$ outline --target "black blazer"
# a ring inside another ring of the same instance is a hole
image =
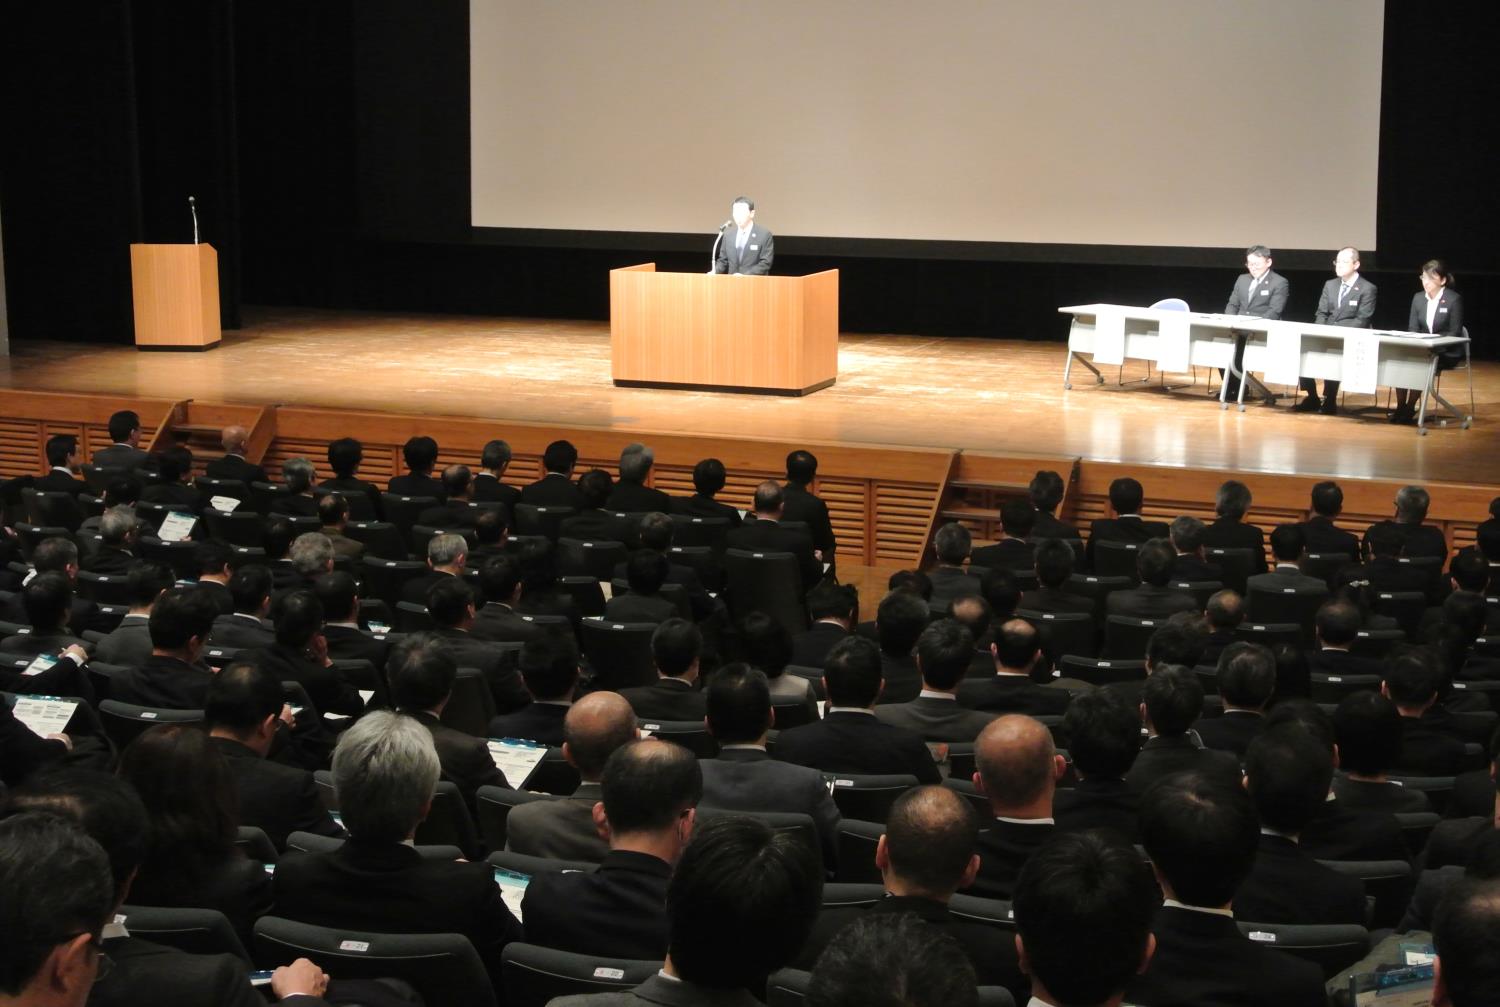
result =
[[[980,577],[959,567],[940,565],[929,572],[929,579],[932,585],[931,606],[945,606],[961,596],[981,594],[982,582]]]
[[[376,671],[381,673],[382,680],[377,683],[372,705],[389,706],[389,697],[384,687],[383,673],[390,650],[390,644],[352,626],[324,624],[324,636],[328,646],[328,655],[336,660],[368,660]]]
[[[1299,846],[1309,855],[1317,859],[1336,860],[1402,860],[1410,858],[1407,844],[1395,819],[1391,814],[1347,807],[1336,798],[1322,803],[1299,837]]]
[[[93,455],[92,464],[99,468],[117,470],[133,470],[147,463],[150,457],[144,450],[121,443],[116,443],[97,450]]]
[[[1233,918],[1186,909],[1164,907],[1158,910],[1152,929],[1157,941],[1156,951],[1144,973],[1135,977],[1126,987],[1125,1001],[1150,1007],[1327,1007],[1322,971],[1316,964],[1253,942],[1241,934]]]
[[[1365,925],[1365,886],[1359,878],[1338,873],[1320,863],[1289,838],[1262,833],[1252,870],[1235,894],[1233,906],[1237,918],[1252,922],[1309,925],[1338,924]]]
[[[186,867],[182,862],[186,857],[174,859],[170,867],[154,871],[145,866],[132,883],[130,897],[133,903],[141,905],[214,909],[223,913],[247,947],[251,946],[251,932],[256,919],[270,910],[272,895],[271,881],[260,862],[250,860],[237,849],[231,849],[227,855],[200,862],[195,868]]]
[[[51,762],[62,758],[68,751],[62,741],[44,739],[33,732],[16,718],[9,703],[0,702],[0,782],[12,786],[22,781],[34,771]]]
[[[640,484],[623,481],[616,483],[606,502],[607,509],[614,512],[645,513],[656,512],[671,513],[672,499],[663,491]]]
[[[485,503],[500,502],[508,509],[521,499],[521,490],[502,482],[490,473],[481,471],[475,474],[472,481],[472,497],[474,501]]]
[[[1261,731],[1264,724],[1264,717],[1253,712],[1231,710],[1216,718],[1200,718],[1193,726],[1206,748],[1232,753],[1242,762],[1249,745]]]
[[[1081,831],[1091,829],[1111,829],[1132,844],[1138,842],[1138,796],[1123,779],[1102,779],[1082,778],[1074,787],[1058,789],[1054,796],[1054,818],[1059,832]]]
[[[1056,826],[1047,823],[1025,824],[991,819],[979,833],[976,851],[981,859],[979,873],[965,893],[988,898],[1011,899],[1021,869],[1032,854],[1056,834]]]
[[[606,620],[614,622],[660,623],[677,616],[678,612],[675,603],[659,595],[642,595],[627,593],[610,598],[605,607],[604,616]]]
[[[1171,737],[1158,736],[1146,740],[1132,767],[1126,774],[1125,780],[1137,794],[1143,794],[1154,783],[1176,773],[1190,770],[1219,775],[1228,782],[1238,785],[1241,775],[1238,759],[1229,753],[1201,747],[1190,733]]]
[[[914,655],[892,655],[881,651],[882,676],[884,681],[884,687],[878,700],[879,704],[905,703],[917,698],[921,690],[921,677]]]
[[[1081,534],[1077,528],[1058,520],[1053,514],[1037,509],[1030,537],[1033,542],[1043,538],[1080,538]]]
[[[588,508],[563,519],[559,527],[560,536],[585,541],[613,541],[626,542],[623,525],[611,512],[597,508]]]
[[[102,545],[94,554],[84,559],[79,565],[82,570],[103,575],[124,575],[136,564],[142,561],[133,552],[113,546]]]
[[[1032,542],[1020,539],[1006,538],[993,545],[982,547],[973,551],[970,558],[971,565],[988,569],[999,569],[1015,571],[1031,571],[1035,565],[1035,547]]]
[[[32,483],[32,487],[39,492],[66,492],[76,497],[80,494],[91,492],[88,483],[75,477],[70,473],[54,467],[45,475],[35,478]]]
[[[424,527],[440,529],[471,528],[475,526],[479,512],[462,501],[448,501],[426,509],[419,514],[415,523]]]
[[[285,849],[287,837],[293,832],[300,831],[333,837],[345,837],[347,832],[328,815],[310,771],[264,759],[251,749],[232,739],[213,736],[210,741],[225,757],[239,792],[240,824],[261,828],[280,851]]]
[[[1339,804],[1352,810],[1391,814],[1428,812],[1433,811],[1429,797],[1423,791],[1406,788],[1396,781],[1376,782],[1351,779],[1342,773],[1334,775],[1332,790]],[[1494,783],[1488,779],[1488,771],[1478,771],[1484,774],[1491,805],[1495,795]]]
[[[1086,552],[1087,565],[1092,569],[1095,561],[1094,542],[1104,541],[1139,544],[1154,538],[1169,538],[1169,526],[1164,523],[1144,520],[1138,516],[1096,519],[1092,522]]]
[[[706,696],[691,683],[679,679],[659,678],[651,684],[618,689],[619,694],[630,703],[638,718],[644,720],[695,721],[702,720],[705,715]]]
[[[455,628],[442,627],[432,631],[446,642],[459,668],[474,668],[479,670],[488,684],[498,713],[507,713],[525,706],[532,700],[520,677],[513,652],[506,651],[479,637]]]
[[[917,734],[883,723],[872,714],[852,712],[828,713],[823,720],[790,729],[779,733],[773,754],[777,759],[818,769],[826,773],[877,774],[911,774],[922,783],[939,783],[941,778],[931,752]]]
[[[431,569],[426,572],[413,577],[402,584],[400,597],[399,601],[426,606],[428,592],[438,583],[442,583],[456,575],[440,570]]]
[[[476,639],[497,642],[523,642],[541,636],[543,629],[525,619],[506,603],[490,601],[477,610],[471,633]]]
[[[1314,516],[1301,524],[1305,539],[1307,552],[1315,554],[1347,554],[1357,561],[1359,557],[1359,539],[1352,533],[1340,528],[1331,519],[1321,516]]]
[[[1096,610],[1095,601],[1087,596],[1073,594],[1059,588],[1042,586],[1034,590],[1023,593],[1018,606],[1018,610],[1048,614],[1094,614]]]
[[[244,655],[283,682],[294,681],[300,683],[319,714],[335,713],[356,717],[364,711],[364,703],[357,690],[333,667],[324,667],[300,651],[276,643]]]
[[[1336,276],[1326,281],[1321,292],[1314,319],[1317,324],[1329,324],[1369,329],[1376,308],[1377,286],[1359,274],[1340,304],[1339,293],[1344,282]]]
[[[827,865],[835,864],[837,855],[837,833],[841,815],[820,772],[815,769],[773,759],[763,750],[752,748],[723,749],[716,758],[699,760],[703,778],[702,797],[698,806],[735,811],[798,813],[810,815],[818,831]]]
[[[753,223],[743,249],[736,248],[738,229],[732,225],[724,230],[717,244],[713,272],[723,274],[740,274],[763,275],[769,274],[774,256],[774,242],[770,230]]]
[[[494,786],[511,789],[505,776],[494,764],[485,741],[448,726],[429,713],[418,711],[405,711],[428,729],[432,736],[439,759],[443,779],[454,783],[472,810],[476,802],[475,793],[480,786]]]
[[[571,507],[578,510],[584,509],[585,502],[581,492],[568,475],[548,472],[542,478],[522,488],[518,502],[529,505],[553,507]]]
[[[832,529],[827,505],[821,498],[811,493],[804,487],[788,482],[784,487],[784,507],[782,519],[786,521],[800,521],[807,525],[815,549],[821,551],[824,562],[833,562],[837,543]]]
[[[311,495],[299,494],[278,495],[272,499],[269,509],[272,517],[279,515],[285,515],[303,517],[317,517],[319,513],[317,498]]]
[[[441,501],[447,499],[442,481],[429,476],[408,472],[402,475],[394,477],[388,481],[388,492],[401,496],[414,497],[432,497]]]
[[[1407,325],[1409,331],[1447,336],[1457,336],[1463,333],[1463,306],[1461,296],[1456,292],[1445,288],[1439,295],[1438,311],[1432,327],[1427,325],[1427,298],[1425,292],[1420,291],[1414,295]],[[1463,359],[1462,347],[1438,349],[1437,354],[1451,365]]]
[[[1203,542],[1205,548],[1246,548],[1251,550],[1252,574],[1267,572],[1268,567],[1266,558],[1265,535],[1262,529],[1235,519],[1220,517],[1206,527]]]
[[[217,616],[210,629],[209,642],[212,646],[240,649],[252,649],[272,645],[275,640],[274,630],[269,623],[257,617],[239,613],[231,613]]]
[[[245,963],[231,953],[194,954],[131,936],[104,939],[103,949],[113,963],[112,969],[90,989],[87,1002],[92,1007],[135,1007],[140,1004],[170,1003],[177,1007],[264,1007],[266,1001],[251,984]],[[324,1003],[322,999],[301,996],[283,1001],[301,1007]]]
[[[1448,554],[1447,543],[1441,531],[1436,527],[1424,524],[1415,524],[1387,519],[1373,525],[1364,533],[1364,543],[1367,547],[1370,533],[1377,528],[1393,532],[1402,539],[1402,557],[1437,557],[1446,558]]]
[[[929,742],[969,743],[974,741],[995,715],[967,708],[950,699],[925,698],[919,697],[908,702],[880,705],[875,708],[877,718],[883,722],[914,732]]]
[[[1342,676],[1355,675],[1382,675],[1384,670],[1382,662],[1376,659],[1362,657],[1343,650],[1331,649],[1322,649],[1305,653],[1310,672]]]
[[[1109,592],[1106,598],[1106,614],[1145,620],[1164,620],[1179,612],[1193,612],[1200,611],[1194,595],[1168,587],[1157,587],[1146,583],[1136,588]]]
[[[1455,776],[1468,767],[1463,742],[1444,729],[1441,713],[1435,713],[1433,708],[1419,718],[1402,717],[1402,739],[1399,759],[1394,771],[1399,775],[1438,776]]]
[[[673,866],[651,855],[612,849],[595,872],[540,872],[532,877],[522,901],[526,942],[564,951],[597,956],[652,960],[664,958],[667,948],[666,892]]]
[[[741,527],[730,530],[727,535],[727,547],[754,552],[790,552],[796,557],[802,576],[802,586],[805,593],[823,579],[823,567],[813,554],[813,541],[809,533],[801,530],[784,528],[778,522],[766,520],[745,521]]]
[[[984,678],[967,678],[959,685],[958,700],[965,707],[997,714],[1014,713],[1034,716],[1063,714],[1071,697],[1066,690],[1045,687],[1024,676],[992,674]]]
[[[209,462],[205,465],[205,474],[208,478],[223,480],[237,480],[248,485],[252,482],[268,483],[272,481],[262,466],[251,463],[241,455],[227,455]]]
[[[1220,566],[1206,562],[1196,555],[1190,553],[1177,555],[1171,578],[1172,582],[1202,582],[1223,581],[1223,571]]]
[[[739,527],[743,519],[738,509],[730,505],[722,503],[715,499],[694,493],[691,497],[673,499],[673,512],[701,518],[723,518],[727,520],[729,528]]]
[[[1267,270],[1256,284],[1253,293],[1251,289],[1252,278],[1248,272],[1243,272],[1237,277],[1223,313],[1230,315],[1243,315],[1274,320],[1282,318],[1289,295],[1289,282],[1273,270]]]
[[[569,707],[553,703],[540,703],[532,702],[512,712],[495,716],[489,723],[489,736],[499,738],[514,738],[533,741],[559,748],[563,742],[563,724]],[[515,781],[518,786],[524,781]]]
[[[110,683],[111,698],[122,702],[151,707],[182,710],[203,710],[206,703],[207,692],[214,673],[206,666],[188,664],[175,658],[153,655],[138,668],[128,668],[113,676]]]
[[[835,645],[850,635],[848,630],[835,623],[819,622],[813,624],[805,631],[793,637],[792,653],[789,664],[801,667],[822,668],[829,653]]]
[[[1477,845],[1495,828],[1492,815],[1439,821],[1431,833],[1421,858],[1421,867],[1429,870],[1451,865],[1455,865],[1467,868]]]

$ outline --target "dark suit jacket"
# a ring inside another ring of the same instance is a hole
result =
[[[45,739],[33,732],[16,718],[10,704],[0,701],[0,783],[12,786],[22,781],[34,771],[51,762],[62,758],[68,751],[62,741]]]
[[[124,575],[141,559],[132,552],[118,547],[102,545],[93,555],[85,558],[79,565],[82,570],[103,575]]]
[[[1251,291],[1252,278],[1248,272],[1242,273],[1237,277],[1229,300],[1223,313],[1231,315],[1244,315],[1273,320],[1281,319],[1289,294],[1289,282],[1272,269],[1264,273]]]
[[[967,678],[959,685],[958,702],[967,707],[995,714],[1015,713],[1033,716],[1063,714],[1071,697],[1066,690],[1049,688],[1038,684],[1026,676],[993,674],[983,678]]]
[[[980,832],[976,850],[981,859],[979,872],[973,884],[965,890],[966,894],[990,898],[1011,899],[1021,869],[1032,854],[1056,834],[1056,826],[1046,823],[1028,824],[991,819]]]
[[[1325,554],[1342,553],[1349,555],[1357,561],[1359,557],[1359,539],[1352,533],[1339,528],[1331,519],[1316,515],[1301,524],[1305,539],[1307,552],[1315,554]]]
[[[121,470],[131,470],[139,467],[147,462],[149,455],[141,449],[117,442],[95,452],[92,459],[92,464],[99,468]]]
[[[420,526],[440,529],[473,528],[480,512],[461,501],[448,501],[426,509],[420,512],[415,523]]]
[[[1077,528],[1058,520],[1053,514],[1037,509],[1030,538],[1033,541],[1045,538],[1080,538],[1081,534]]]
[[[677,616],[678,612],[675,603],[659,595],[640,595],[628,593],[612,597],[605,606],[604,619],[615,622],[660,623]]]
[[[388,481],[388,492],[401,496],[414,497],[432,497],[441,501],[446,499],[446,493],[441,480],[431,476],[408,472],[402,475],[394,477]]]
[[[1302,574],[1300,570],[1287,565],[1281,565],[1267,573],[1252,575],[1247,581],[1247,594],[1257,591],[1264,591],[1278,593],[1288,588],[1315,592],[1319,590],[1327,591],[1327,583],[1321,579]]]
[[[196,583],[198,590],[207,593],[212,599],[221,614],[231,614],[234,609],[232,596],[229,591],[227,585],[214,581],[199,579]]]
[[[364,703],[354,686],[344,679],[337,669],[323,666],[297,650],[273,643],[269,646],[255,650],[245,656],[283,682],[294,681],[300,683],[319,714],[334,713],[357,716],[364,711]]]
[[[502,482],[491,474],[482,471],[475,473],[472,482],[472,497],[475,502],[500,502],[508,509],[520,500],[522,490]]]
[[[108,664],[124,666],[138,666],[151,656],[153,648],[149,632],[149,617],[141,615],[125,615],[118,627],[96,644],[93,658]]]
[[[316,925],[388,933],[459,933],[469,937],[499,990],[500,953],[506,943],[521,939],[521,927],[502,902],[489,864],[425,859],[413,848],[397,843],[365,843],[352,838],[337,851],[325,853],[290,853],[278,862],[274,885],[276,915]]]
[[[1261,833],[1252,870],[1236,893],[1233,905],[1237,918],[1252,922],[1312,925],[1333,924],[1365,925],[1364,885],[1358,878],[1338,873],[1320,863],[1289,838]]]
[[[189,870],[175,858],[171,866],[152,872],[148,866],[143,868],[131,886],[130,897],[133,903],[141,905],[214,909],[223,913],[248,948],[254,920],[271,910],[272,884],[261,863],[248,859],[236,848],[225,856],[212,858]]]
[[[1449,336],[1461,336],[1463,328],[1463,306],[1461,296],[1456,292],[1445,288],[1439,295],[1438,311],[1431,329],[1427,323],[1427,300],[1425,292],[1417,292],[1413,298],[1407,326],[1409,331]],[[1462,359],[1462,347],[1437,351],[1453,364]]]
[[[112,969],[91,988],[87,1002],[92,1007],[134,1007],[141,1004],[169,1003],[183,1007],[264,1007],[266,1001],[251,984],[245,963],[232,954],[193,954],[132,936],[104,939],[103,948],[113,963]],[[296,997],[283,1002],[306,1005],[325,1002],[312,997]]]
[[[1032,542],[1008,537],[993,545],[985,546],[973,551],[970,558],[971,565],[988,569],[999,569],[1017,571],[1031,571],[1035,565],[1035,548]]]
[[[841,816],[819,770],[772,759],[763,749],[729,748],[721,751],[716,758],[699,760],[704,784],[699,807],[736,811],[800,813],[809,815],[817,828],[824,852],[825,863],[832,865],[836,860],[837,832]]]
[[[1421,858],[1421,866],[1425,869],[1435,869],[1451,865],[1468,868],[1476,846],[1494,829],[1493,815],[1443,820],[1439,822],[1431,833]]]
[[[1268,568],[1266,558],[1265,535],[1261,528],[1237,520],[1221,517],[1208,525],[1205,531],[1203,543],[1206,548],[1246,548],[1251,549],[1252,573],[1265,573]]]
[[[208,478],[224,480],[237,480],[248,485],[253,482],[268,483],[272,481],[263,467],[249,462],[241,455],[227,454],[223,457],[208,462],[205,468],[205,474]]]
[[[569,707],[554,703],[542,703],[532,702],[510,713],[497,715],[490,721],[489,736],[499,738],[515,738],[533,741],[559,748],[563,742],[563,724]]]
[[[1091,570],[1094,564],[1094,542],[1104,541],[1139,544],[1154,538],[1169,538],[1169,526],[1164,523],[1144,520],[1138,516],[1127,516],[1115,518],[1104,518],[1093,520],[1085,556]]]
[[[192,485],[181,483],[163,483],[147,487],[142,491],[140,499],[145,502],[164,505],[194,513],[201,511],[206,503],[204,496]]]
[[[1316,324],[1327,324],[1369,329],[1375,310],[1378,289],[1362,275],[1357,275],[1341,302],[1339,293],[1344,282],[1337,277],[1327,280],[1321,292],[1315,318]]]
[[[1073,594],[1062,589],[1042,586],[1034,590],[1023,593],[1018,606],[1018,610],[1048,614],[1093,614],[1096,610],[1094,600],[1086,596]]]
[[[702,720],[705,715],[705,695],[693,683],[671,678],[659,678],[654,682],[647,685],[627,687],[617,691],[630,703],[638,718],[644,720],[689,721]]]
[[[526,942],[565,951],[587,955],[649,960],[664,958],[667,948],[666,891],[673,867],[659,858],[638,852],[611,850],[595,872],[539,873],[532,877],[522,901]]]
[[[1353,810],[1393,814],[1428,812],[1433,810],[1429,798],[1423,791],[1404,788],[1399,782],[1376,782],[1351,779],[1341,773],[1334,776],[1332,789],[1338,802],[1343,806]],[[1485,779],[1492,805],[1495,790],[1486,770]]]
[[[477,738],[448,726],[429,713],[417,711],[405,711],[426,727],[432,735],[440,763],[442,778],[454,783],[472,810],[475,804],[475,791],[482,786],[511,787],[504,775],[495,765],[484,739]]]
[[[1440,776],[1455,776],[1467,766],[1463,742],[1441,727],[1441,714],[1434,714],[1435,707],[1419,718],[1402,717],[1402,739],[1399,759],[1394,771],[1399,775]]]
[[[492,601],[485,604],[477,612],[471,633],[476,639],[497,642],[524,642],[542,635],[542,629],[535,624],[526,620],[507,604]]]
[[[1229,753],[1201,747],[1190,733],[1172,737],[1154,737],[1146,740],[1133,766],[1127,773],[1125,779],[1137,794],[1143,794],[1154,783],[1176,773],[1191,770],[1220,775],[1227,781],[1237,785],[1241,778],[1239,760]]]
[[[935,606],[945,606],[961,596],[980,594],[982,587],[981,578],[959,567],[945,566],[938,566],[928,573],[933,588],[930,603]]]
[[[488,684],[498,713],[507,713],[527,705],[532,700],[519,675],[513,653],[502,649],[490,642],[458,629],[442,627],[432,631],[446,642],[459,668],[477,668]]]
[[[1361,567],[1344,569],[1351,576],[1357,576],[1367,581],[1375,592],[1425,592],[1431,598],[1434,592],[1434,578],[1426,571],[1401,563],[1394,557],[1375,557]]]
[[[774,243],[772,233],[767,229],[753,222],[743,248],[737,248],[738,238],[738,228],[732,225],[724,230],[715,254],[714,272],[722,274],[737,274],[766,275],[770,272],[774,256]]]
[[[805,523],[811,536],[814,548],[821,551],[824,562],[833,562],[836,549],[836,543],[826,502],[803,487],[792,483],[785,483],[784,488],[784,509],[782,519],[786,521],[799,521]]]
[[[507,817],[507,849],[522,854],[556,859],[601,862],[609,852],[607,844],[600,838],[592,817],[592,809],[602,798],[601,785],[596,782],[583,782],[572,796],[552,801],[532,801],[514,808]]]
[[[1405,557],[1447,557],[1448,553],[1447,543],[1440,529],[1426,524],[1414,524],[1387,519],[1377,523],[1365,532],[1364,541],[1367,545],[1370,532],[1377,528],[1393,531],[1401,537],[1403,543],[1401,555]]]
[[[252,649],[272,645],[275,639],[274,630],[269,623],[256,617],[238,613],[217,616],[213,622],[208,641],[215,646],[243,649]]]
[[[820,622],[811,625],[809,629],[793,637],[792,655],[789,664],[801,667],[809,667],[822,668],[829,653],[835,645],[849,635],[849,631],[836,623]]]
[[[1164,620],[1179,612],[1194,612],[1199,610],[1197,602],[1192,594],[1166,587],[1143,584],[1136,588],[1109,592],[1106,598],[1106,615],[1115,615],[1144,620]]]
[[[582,494],[569,476],[558,473],[545,473],[542,478],[523,488],[518,502],[529,505],[556,507],[571,507],[582,511],[585,505]]]
[[[553,999],[548,1007],[761,1007],[760,1001],[745,988],[714,988],[687,981],[668,979],[655,974],[633,990],[566,996]]]
[[[777,738],[774,756],[783,761],[815,768],[824,772],[874,775],[893,774],[912,774],[922,783],[939,783],[940,775],[929,749],[917,734],[880,722],[872,713],[830,712],[823,720],[782,731]]]
[[[1403,860],[1409,857],[1406,842],[1394,817],[1389,814],[1346,807],[1341,800],[1336,798],[1322,803],[1299,837],[1299,845],[1307,853],[1317,859],[1338,860]]]
[[[589,508],[563,519],[559,528],[560,536],[585,541],[624,541],[624,524],[609,511],[596,508]]]
[[[964,707],[953,700],[919,697],[908,702],[882,705],[875,707],[876,715],[882,722],[911,731],[929,742],[972,743],[987,725],[995,718],[995,714],[981,712]]]
[[[691,497],[673,499],[673,512],[701,518],[723,518],[727,520],[729,528],[739,527],[743,520],[738,509],[730,505],[722,503],[715,499],[694,493]]]
[[[421,605],[425,607],[428,593],[433,586],[455,575],[441,570],[430,569],[426,572],[414,577],[403,583],[401,590],[400,601]]]
[[[66,492],[76,497],[80,494],[91,492],[88,483],[59,468],[52,468],[48,473],[33,480],[32,487],[39,492]]]
[[[225,757],[238,789],[239,798],[240,824],[261,828],[280,851],[285,849],[287,837],[293,832],[302,831],[330,837],[345,837],[345,830],[329,816],[310,772],[263,758],[251,749],[232,739],[213,736],[210,741]]]
[[[376,694],[372,701],[372,705],[389,706],[389,696],[384,687],[384,671],[391,645],[386,641],[378,639],[352,626],[325,624],[324,635],[328,645],[329,656],[336,660],[368,660],[381,679],[375,690]]]
[[[1172,582],[1203,582],[1223,581],[1223,571],[1220,566],[1208,563],[1192,553],[1177,555],[1171,578]]]
[[[790,552],[796,557],[802,576],[802,585],[804,593],[823,579],[823,569],[813,553],[813,543],[809,534],[800,530],[782,528],[778,522],[763,520],[752,520],[744,523],[741,527],[730,530],[727,535],[727,547],[754,552]]]
[[[111,698],[122,702],[151,707],[182,710],[202,710],[205,706],[208,688],[212,680],[212,671],[205,666],[190,665],[175,658],[152,655],[140,667],[125,669],[112,677],[110,685]]]
[[[1159,910],[1152,928],[1157,942],[1156,952],[1145,971],[1126,986],[1125,1001],[1145,1007],[1327,1007],[1322,970],[1315,964],[1248,940],[1230,917],[1165,906]]]
[[[1123,779],[1102,779],[1082,778],[1073,787],[1057,789],[1054,796],[1054,818],[1059,832],[1080,831],[1091,829],[1111,829],[1131,843],[1138,843],[1138,796]]]
[[[1457,776],[1445,812],[1448,817],[1493,816],[1496,794],[1495,784],[1487,768],[1466,772]],[[1429,806],[1415,810],[1432,810]]]
[[[272,499],[269,510],[272,516],[279,515],[285,515],[301,517],[317,517],[319,513],[317,498],[311,495],[299,494],[287,494],[277,496]]]
[[[1254,712],[1230,710],[1215,718],[1201,718],[1193,725],[1201,740],[1207,748],[1232,753],[1242,762],[1249,745],[1260,732],[1264,723],[1264,717]]]
[[[1310,671],[1314,673],[1342,676],[1357,675],[1382,675],[1384,670],[1382,662],[1375,659],[1362,657],[1343,650],[1331,649],[1321,649],[1306,653],[1306,658]]]
[[[607,510],[615,512],[642,513],[656,512],[671,513],[672,500],[665,492],[637,483],[622,481],[616,483],[606,503]]]

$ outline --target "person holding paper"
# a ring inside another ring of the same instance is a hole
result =
[[[1282,317],[1289,295],[1289,282],[1272,270],[1273,258],[1270,249],[1263,245],[1252,245],[1245,252],[1246,273],[1237,278],[1224,311],[1228,315],[1243,315],[1277,321]],[[1246,334],[1240,331],[1236,336],[1232,375],[1225,379],[1229,384],[1227,395],[1231,398],[1237,398],[1245,345]]]
[[[773,239],[769,230],[754,223],[755,201],[747,196],[737,196],[732,204],[731,213],[733,228],[724,231],[718,243],[712,273],[746,275],[766,275],[770,272],[774,256]]]
[[[41,767],[62,758],[71,748],[71,742],[66,734],[50,734],[44,737],[38,735],[17,719],[9,703],[0,702],[0,783],[12,787]]]
[[[1360,253],[1350,245],[1337,251],[1334,263],[1335,277],[1324,284],[1315,316],[1316,323],[1369,329],[1376,305],[1376,286],[1359,275]],[[1298,383],[1307,396],[1292,409],[1298,412],[1320,411],[1326,415],[1336,415],[1339,380],[1325,379],[1322,399],[1318,397],[1315,379],[1303,377]]]
[[[1464,332],[1462,297],[1451,288],[1456,284],[1456,277],[1442,260],[1434,259],[1423,264],[1420,273],[1422,292],[1414,295],[1407,325],[1408,331],[1443,336],[1460,336]],[[1416,405],[1421,394],[1418,390],[1399,389],[1395,390],[1396,408],[1389,419],[1391,423],[1412,424],[1416,423]],[[1437,350],[1439,371],[1450,369],[1463,359],[1463,346]]]

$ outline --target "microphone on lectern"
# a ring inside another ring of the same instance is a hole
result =
[[[190,195],[188,201],[193,222],[194,245],[200,244],[199,235],[199,227],[196,212],[196,207],[195,198]]]
[[[727,220],[719,227],[711,254],[710,267],[709,273],[716,272],[717,251],[722,241],[723,234],[727,228],[733,224],[733,218]]]

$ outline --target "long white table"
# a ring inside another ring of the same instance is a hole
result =
[[[1301,378],[1340,380],[1344,391],[1372,394],[1381,386],[1423,392],[1417,430],[1425,435],[1429,398],[1466,429],[1473,420],[1436,392],[1437,348],[1468,344],[1467,337],[1429,336],[1403,331],[1364,329],[1288,320],[1271,321],[1254,317],[1105,304],[1060,307],[1058,312],[1072,315],[1063,388],[1071,389],[1071,369],[1075,360],[1094,374],[1097,383],[1104,383],[1097,365],[1120,366],[1127,360],[1146,360],[1166,372],[1183,373],[1198,365],[1233,370],[1236,340],[1244,339],[1243,372],[1236,403],[1243,412],[1246,385],[1258,388],[1271,399],[1275,397],[1249,374],[1259,372],[1270,382],[1294,386]],[[1221,409],[1228,409],[1227,381],[1219,391]]]

